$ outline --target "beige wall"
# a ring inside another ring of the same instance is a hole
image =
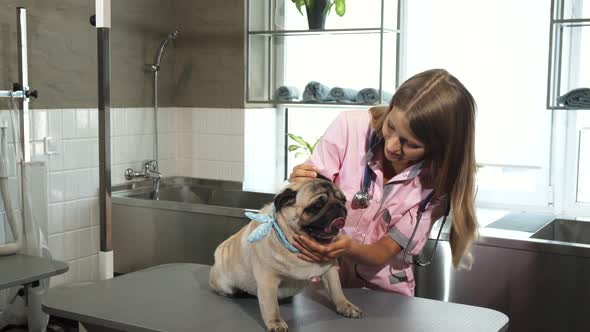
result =
[[[181,107],[240,108],[244,108],[244,82],[245,78],[244,53],[244,13],[245,1],[227,0],[210,1],[202,0],[176,0],[176,22],[183,31],[183,37],[176,42],[177,52],[176,67],[177,99],[176,106]]]
[[[16,25],[16,6],[27,7],[28,31],[29,80],[31,88],[39,90],[39,99],[31,101],[31,108],[88,108],[97,106],[97,79],[96,30],[89,23],[89,18],[94,12],[94,0],[54,0],[50,1],[18,0],[3,0],[0,4],[0,90],[10,89],[12,82],[18,81]],[[148,73],[143,72],[143,64],[152,61],[155,51],[163,37],[175,27],[174,20],[173,2],[166,0],[126,0],[112,2],[113,10],[111,41],[112,90],[111,97],[113,107],[139,107],[152,105],[152,82]],[[166,55],[161,75],[160,104],[164,106],[170,106],[173,100],[174,70],[174,50],[172,46]],[[9,107],[6,100],[0,100],[0,109]]]
[[[111,57],[111,97],[112,107],[149,107],[153,104],[152,74],[144,72],[144,64],[153,62],[154,55],[161,41],[171,31],[177,28],[181,31],[179,38],[166,48],[159,76],[159,106],[230,108],[244,108],[244,1],[226,0],[213,1],[203,0],[127,0],[112,2]],[[87,21],[94,12],[94,0],[56,0],[52,1],[16,0],[2,0],[0,7],[0,91],[11,88],[11,82],[18,81],[16,34],[16,6],[24,6],[28,9],[29,77],[31,87],[39,91],[40,99],[32,101],[31,108],[43,109],[58,108],[91,108],[97,105],[97,82],[96,30]],[[8,107],[7,100],[0,100],[0,110]]]

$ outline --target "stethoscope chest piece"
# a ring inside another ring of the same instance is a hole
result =
[[[354,195],[351,201],[351,205],[352,209],[364,209],[368,207],[372,198],[371,193],[370,195],[369,191],[371,180],[371,173],[369,165],[367,164],[364,171],[363,181],[361,185],[361,189]]]
[[[368,191],[364,188],[360,190],[353,196],[351,203],[352,210],[353,209],[364,209],[368,207],[371,199],[371,197]]]

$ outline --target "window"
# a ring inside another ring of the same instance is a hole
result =
[[[480,168],[478,172],[478,205],[523,205],[544,207],[549,203],[549,168],[551,125],[551,111],[546,110],[547,52],[549,41],[548,17],[550,10],[550,0],[491,0],[481,1],[459,0],[423,0],[419,1],[407,1],[404,53],[403,79],[430,68],[444,68],[463,82],[473,95],[478,105],[476,129],[476,158]]]

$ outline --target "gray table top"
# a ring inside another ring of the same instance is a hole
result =
[[[167,264],[79,287],[57,287],[49,290],[43,307],[45,312],[55,316],[76,320],[87,324],[116,330],[133,331],[260,331],[264,330],[256,298],[227,298],[216,294],[209,288],[208,279],[210,266],[194,264]],[[446,331],[506,331],[508,326],[508,318],[504,314],[490,309],[360,289],[344,289],[349,300],[363,309],[365,315],[360,319],[352,319],[339,316],[321,288],[310,287],[280,306],[282,318],[287,322],[290,331],[435,331],[439,332]]]
[[[69,267],[66,263],[49,259],[17,254],[13,255],[0,257],[0,290],[3,289],[26,284],[60,274],[67,272]]]

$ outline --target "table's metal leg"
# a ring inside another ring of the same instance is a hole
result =
[[[49,315],[45,314],[42,310],[42,306],[43,296],[45,292],[43,288],[40,285],[38,281],[33,284],[24,284],[24,292],[25,304],[27,308],[27,319],[28,331],[33,332],[45,332],[49,319]]]

